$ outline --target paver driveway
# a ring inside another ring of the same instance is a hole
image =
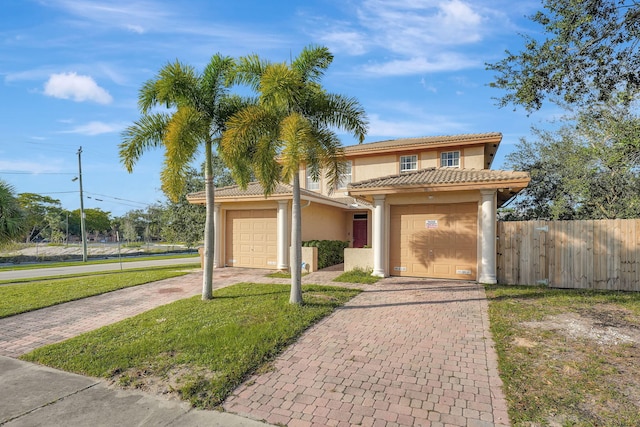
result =
[[[245,416],[291,427],[304,426],[495,426],[509,425],[506,407],[496,366],[496,356],[488,329],[487,306],[484,289],[477,284],[469,283],[399,278],[387,278],[374,285],[367,285],[364,292],[305,333],[298,341],[276,360],[272,371],[249,378],[224,404],[225,410]]]

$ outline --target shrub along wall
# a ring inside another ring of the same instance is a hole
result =
[[[349,241],[333,240],[313,240],[302,242],[302,246],[309,247],[318,247],[318,269],[322,269],[334,265],[339,264],[344,262],[344,249],[349,246]]]

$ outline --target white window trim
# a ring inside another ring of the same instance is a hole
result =
[[[349,160],[344,163],[348,166],[347,167],[348,173],[344,172],[346,173],[341,174],[339,183],[338,184],[338,189],[346,189],[348,185],[348,184],[352,182],[352,175],[353,165],[351,160]]]
[[[320,190],[320,181],[318,180],[313,180],[311,174],[310,174],[308,169],[305,169],[306,181],[306,188],[307,190],[318,191]]]
[[[454,151],[440,152],[440,166],[444,168],[460,168],[461,160],[461,154],[459,150]],[[457,154],[457,158],[455,156],[451,158],[444,159],[445,161],[444,163],[443,160],[443,156],[450,155],[450,154],[454,155]],[[444,164],[449,162],[449,160],[455,161],[457,160],[457,164],[453,165]]]
[[[410,172],[418,170],[418,156],[416,155],[403,155],[405,156],[400,156],[400,162],[399,167],[400,173],[403,173]],[[404,160],[408,158],[416,159],[407,163],[411,163],[415,166],[414,167],[410,169],[403,169],[403,165],[407,164]]]

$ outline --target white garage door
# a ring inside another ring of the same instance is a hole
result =
[[[390,275],[402,276],[477,280],[477,203],[461,203],[446,205],[413,205],[391,206],[390,243]]]
[[[225,260],[227,266],[240,267],[276,269],[277,263],[277,227],[276,210],[239,210],[226,212],[226,245]]]

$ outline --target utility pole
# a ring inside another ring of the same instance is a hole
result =
[[[82,147],[80,147],[77,153],[78,157],[79,177],[80,203],[81,227],[81,235],[83,250],[83,262],[87,262],[87,243],[86,238],[85,219],[85,215],[83,201],[82,173],[81,164],[81,159]]]

